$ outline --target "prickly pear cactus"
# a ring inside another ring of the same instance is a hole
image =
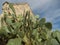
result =
[[[0,43],[4,43],[6,45],[60,45],[60,35],[59,37],[60,32],[57,31],[55,32],[50,31],[52,30],[52,24],[50,22],[46,22],[46,19],[44,18],[40,19],[39,16],[35,16],[34,14],[34,16],[36,20],[33,20],[31,16],[30,15],[30,11],[27,11],[27,12],[22,15],[24,16],[19,15],[19,17],[16,17],[15,11],[12,4],[9,4],[9,5],[13,12],[13,14],[8,14],[5,12],[4,11],[4,16],[5,17],[1,18],[1,23],[2,27],[0,29],[0,38],[1,42]],[[11,18],[10,19],[10,17],[11,17]],[[19,19],[19,20],[18,21],[18,19]]]

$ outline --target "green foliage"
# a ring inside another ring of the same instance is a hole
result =
[[[51,40],[47,40],[45,44],[48,45],[59,45],[59,43],[55,40],[57,39],[49,39]]]
[[[51,30],[52,28],[52,24],[50,22],[46,22],[48,23],[45,23],[45,26],[49,29]]]
[[[8,43],[6,44],[9,45],[22,45],[21,42],[22,40],[20,38],[16,38],[14,39],[10,39]]]
[[[9,3],[9,7],[11,8],[14,13],[15,13],[15,10],[12,3]]]
[[[52,28],[52,24],[50,22],[46,22],[46,19],[45,18],[40,19],[39,16],[36,16],[34,15],[35,18],[37,20],[33,21],[32,17],[30,16],[30,11],[27,11],[26,13],[23,14],[23,16],[20,15],[19,14],[17,18],[15,13],[15,9],[14,9],[12,4],[9,4],[10,8],[12,9],[13,12],[14,12],[14,14],[10,14],[11,18],[8,17],[9,16],[9,14],[8,15],[6,13],[4,13],[4,17],[3,18],[1,18],[1,24],[2,25],[0,29],[0,36],[2,41],[6,43],[6,45],[59,45],[60,44],[60,36],[59,35],[60,35],[60,32],[59,31],[54,31],[54,32],[51,31]],[[17,19],[19,19],[17,20]],[[4,37],[2,38],[2,37]],[[19,21],[18,21],[19,20]]]
[[[52,33],[52,37],[57,40],[60,45],[60,35],[59,37],[60,33],[59,31],[55,31]]]

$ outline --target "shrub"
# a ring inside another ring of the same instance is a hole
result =
[[[34,15],[35,20],[32,19],[30,15],[30,11],[28,11],[25,14],[23,14],[23,16],[19,15],[19,17],[16,17],[15,11],[13,10],[14,8],[13,8],[13,5],[10,4],[10,7],[14,13],[14,14],[9,14],[7,15],[6,12],[4,12],[4,17],[3,18],[1,18],[1,24],[2,25],[0,29],[0,43],[1,45],[59,45],[60,44],[60,36],[59,36],[60,33],[59,31],[54,31],[54,32],[52,31],[52,24],[50,22],[46,22],[46,19],[44,18],[41,19],[40,18]],[[9,15],[11,18],[9,18]],[[13,8],[13,9],[12,8]]]

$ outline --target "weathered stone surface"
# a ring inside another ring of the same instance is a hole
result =
[[[25,3],[12,3],[16,13],[16,15],[21,15],[19,14],[23,15],[24,12],[29,11],[30,11],[30,14],[33,15],[31,8],[30,9],[29,4]],[[12,11],[9,7],[9,3],[7,2],[6,1],[3,5],[3,11],[7,12],[8,14],[8,12],[12,13]]]
[[[23,14],[27,12],[25,11],[30,11],[31,18],[32,16],[34,20],[34,14],[32,12],[31,7],[30,9],[29,4],[25,3],[12,3],[15,10],[16,15],[18,18],[18,15],[23,15]],[[4,12],[8,13],[6,14],[11,13],[12,15],[13,12],[9,6],[9,2],[5,2],[4,4],[3,2],[3,8],[2,9],[3,11],[1,15],[0,16],[0,28],[1,26],[1,18],[4,17]]]

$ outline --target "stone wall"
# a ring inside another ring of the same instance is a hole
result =
[[[31,7],[30,9],[29,4],[25,3],[12,3],[16,13],[16,16],[21,15],[23,15],[24,11],[26,14],[26,11],[30,11],[30,14],[33,19],[34,19],[34,14],[32,12]],[[9,2],[5,2],[4,4],[3,2],[3,8],[2,9],[3,11],[1,15],[0,16],[0,28],[1,26],[1,18],[5,15],[3,15],[5,11],[8,15],[8,13],[13,13],[13,12],[9,6]]]

